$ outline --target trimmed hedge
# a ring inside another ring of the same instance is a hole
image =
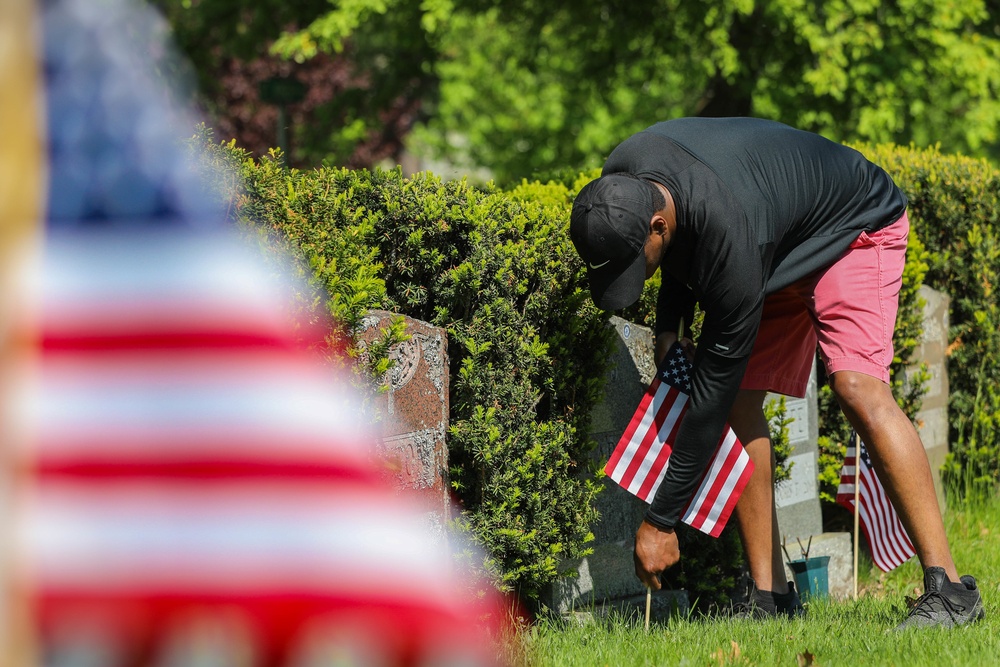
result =
[[[239,170],[238,186],[230,209],[235,220],[268,247],[288,251],[325,298],[325,306],[349,341],[367,310],[379,308],[405,314],[447,329],[449,340],[450,378],[450,481],[463,510],[458,528],[469,534],[488,556],[484,565],[501,588],[532,597],[559,576],[558,565],[565,558],[579,558],[589,553],[590,527],[597,519],[592,500],[599,487],[587,461],[589,413],[600,395],[613,330],[606,315],[591,305],[581,264],[566,234],[565,206],[572,194],[562,186],[533,186],[515,197],[491,188],[475,189],[461,181],[446,182],[428,173],[405,179],[399,171],[324,168],[306,172],[285,168],[278,153],[257,162],[232,144],[215,147],[215,159]],[[363,356],[366,371],[376,382],[387,368],[384,349],[405,334],[399,329],[386,335],[380,354]],[[314,305],[313,297],[305,297],[302,306]]]
[[[951,296],[948,360],[950,441],[951,453],[944,470],[949,488],[958,498],[969,492],[993,494],[1000,476],[1000,442],[996,441],[1000,424],[1000,308],[996,289],[1000,286],[1000,171],[985,160],[941,154],[937,148],[925,149],[879,146],[869,149],[870,158],[884,166],[910,198],[911,221],[928,252],[926,284]]]

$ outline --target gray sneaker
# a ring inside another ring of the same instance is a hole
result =
[[[943,568],[937,567],[927,567],[924,573],[924,594],[919,597],[908,616],[896,629],[901,630],[911,628],[942,627],[947,628],[968,624],[981,620],[984,616],[982,600],[974,578],[969,575],[962,576],[959,583],[950,582]]]

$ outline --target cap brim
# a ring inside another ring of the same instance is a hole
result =
[[[612,270],[607,271],[588,269],[588,274],[592,296],[596,305],[603,310],[618,310],[629,306],[638,301],[641,295],[646,275],[645,253],[640,251],[633,261],[624,271],[619,273]]]

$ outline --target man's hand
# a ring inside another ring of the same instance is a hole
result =
[[[680,555],[677,538],[673,529],[663,530],[644,520],[637,531],[635,540],[634,561],[636,575],[646,586],[658,591],[661,587],[658,575],[679,561]]]
[[[665,331],[656,336],[654,352],[654,357],[657,368],[661,365],[670,348],[677,339],[677,334],[674,332]]]
[[[669,351],[673,343],[677,341],[677,333],[666,331],[661,333],[656,337],[655,341],[654,358],[658,368]],[[691,339],[686,337],[681,339],[681,345],[689,361],[693,363],[695,352],[695,345]]]

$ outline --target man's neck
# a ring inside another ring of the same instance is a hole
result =
[[[676,230],[677,225],[676,214],[676,209],[673,197],[668,189],[662,184],[658,182],[650,180],[660,191],[663,194],[666,204],[665,208],[661,213],[667,223],[670,237],[672,238]]]

